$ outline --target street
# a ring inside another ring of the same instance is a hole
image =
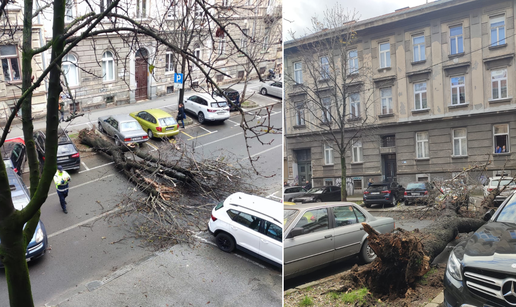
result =
[[[76,293],[91,288],[92,283],[132,264],[154,256],[154,251],[143,247],[145,242],[134,238],[130,232],[132,218],[116,215],[127,204],[123,201],[131,194],[140,193],[114,168],[109,156],[84,151],[81,155],[81,169],[77,172],[69,172],[72,178],[70,192],[67,199],[69,215],[62,214],[55,188],[51,186],[48,197],[41,210],[41,218],[46,228],[50,247],[45,256],[29,265],[33,295],[36,306],[57,304]],[[204,251],[200,261],[196,260],[195,270],[200,273],[211,271],[214,263],[225,265],[217,276],[218,282],[230,284],[240,283],[241,276],[248,276],[251,270],[253,278],[270,281],[260,285],[261,291],[248,298],[259,302],[261,293],[269,297],[274,293],[270,302],[281,302],[281,271],[246,254],[238,252],[230,254],[219,251],[210,235],[205,231],[196,235]],[[176,146],[193,146],[197,158],[210,158],[224,156],[232,157],[244,167],[250,167],[244,136],[239,124],[241,118],[239,112],[233,112],[230,119],[221,124],[211,124],[199,125],[194,116],[192,125],[187,126],[175,139]],[[248,139],[249,151],[252,158],[258,158],[255,165],[261,176],[246,179],[262,191],[261,196],[281,196],[281,169],[282,161],[281,134],[271,134],[263,137],[262,141],[271,145],[263,145],[256,139]],[[99,116],[131,112],[152,108],[161,108],[173,115],[177,113],[177,94],[141,103],[91,111],[83,117],[79,117],[66,127],[69,134],[75,134],[81,129],[95,125]],[[276,98],[257,94],[255,102],[262,106],[275,104],[270,115],[271,123],[276,128],[281,128],[282,119],[281,106]],[[154,151],[168,144],[156,138],[143,145],[149,151]],[[253,110],[246,110],[246,117],[256,122],[266,113],[257,108]],[[0,284],[0,301],[8,302],[7,286],[4,275]],[[17,137],[21,135],[21,125],[16,125],[8,137]],[[196,252],[183,254],[190,260],[200,259]],[[44,121],[38,121],[33,123],[36,130],[44,127]],[[217,291],[210,292],[215,296],[224,296],[217,283]],[[185,284],[184,294],[192,291],[192,284]],[[176,275],[177,280],[184,280],[189,277]],[[209,256],[211,261],[201,261],[204,256]],[[176,247],[182,250],[189,250],[188,246]],[[198,292],[207,284],[199,284]],[[28,183],[28,173],[22,177]],[[259,84],[255,84],[254,89],[258,91]],[[6,273],[1,271],[0,276]],[[253,116],[258,112],[258,117]]]

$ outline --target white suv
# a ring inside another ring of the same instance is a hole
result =
[[[218,121],[222,122],[226,120],[230,117],[230,109],[226,100],[222,97],[215,95],[212,97],[211,95],[204,93],[195,93],[197,94],[188,97],[184,102],[185,111],[197,115],[199,123],[202,124],[206,121]]]
[[[219,203],[212,211],[211,217],[209,221],[209,231],[215,236],[217,245],[223,252],[231,252],[236,248],[242,250],[270,263],[278,266],[282,266],[282,225],[281,221],[282,217],[282,204],[278,202],[257,196],[250,195],[238,192],[231,195],[222,203]]]

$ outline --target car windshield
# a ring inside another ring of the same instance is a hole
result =
[[[501,222],[510,223],[516,224],[516,202],[510,202],[504,207],[498,216],[496,220],[497,222]]]
[[[177,124],[176,120],[172,117],[168,117],[164,118],[161,118],[158,120],[160,125],[161,126],[163,127],[175,125]]]
[[[130,131],[139,130],[141,129],[137,121],[132,121],[128,122],[122,122],[121,124],[120,131],[124,132],[125,131]]]
[[[323,187],[317,187],[319,188],[314,188],[310,189],[307,193],[314,194],[322,194],[325,188]]]
[[[491,186],[497,187],[499,185],[501,187],[508,185],[512,185],[510,186],[516,185],[516,183],[510,179],[504,179],[500,180],[496,179],[498,180],[492,180],[491,182]]]
[[[407,189],[426,189],[425,183],[410,183],[407,185]]]
[[[287,228],[292,222],[295,218],[299,212],[299,210],[293,209],[285,209],[284,212],[284,227]]]
[[[58,148],[57,155],[59,156],[72,154],[77,152],[76,151],[73,145],[74,144],[62,144],[64,145],[59,145]]]
[[[211,107],[221,107],[219,108],[225,107],[227,106],[227,102],[223,101],[217,101],[219,102],[214,102],[210,103]]]

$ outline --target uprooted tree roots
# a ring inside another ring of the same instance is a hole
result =
[[[252,173],[245,167],[238,164],[237,160],[225,153],[210,159],[203,159],[191,148],[184,144],[179,145],[174,143],[163,141],[160,149],[151,153],[146,152],[138,147],[132,149],[124,146],[119,147],[95,130],[82,129],[79,134],[79,141],[97,151],[102,152],[112,157],[116,168],[132,182],[145,196],[137,198],[131,195],[122,211],[126,214],[138,213],[134,230],[137,235],[145,238],[156,247],[161,247],[173,243],[192,243],[191,236],[193,230],[205,226],[214,202],[222,201],[226,196],[237,191],[251,193],[255,192],[254,187],[246,180]]]

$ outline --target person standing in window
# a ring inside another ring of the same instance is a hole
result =
[[[506,152],[506,146],[504,145],[503,144],[501,152],[504,153]]]
[[[501,153],[502,151],[501,147],[499,146],[497,146],[495,152],[496,153]]]

